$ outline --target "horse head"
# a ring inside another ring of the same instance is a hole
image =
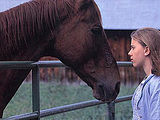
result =
[[[84,81],[93,89],[93,93],[94,97],[100,100],[105,101],[109,101],[115,99],[119,92],[120,86],[120,81],[119,74],[116,62],[112,55],[111,51],[107,42],[107,38],[105,35],[104,29],[102,28],[101,17],[98,8],[93,0],[71,0],[70,2],[66,0],[65,3],[68,6],[64,8],[61,5],[61,9],[57,10],[59,13],[62,12],[62,16],[59,17],[61,23],[56,27],[56,31],[54,31],[54,40],[50,41],[50,48],[52,49],[52,53],[49,55],[55,56],[61,60],[65,64],[73,69],[80,77]],[[68,12],[64,12],[68,10],[70,13],[67,17]],[[61,11],[66,10],[63,12]]]
[[[115,59],[113,57],[111,52],[102,26],[100,14],[98,8],[93,0],[33,0],[28,2],[0,13],[0,50],[1,54],[0,56],[0,60],[7,61],[27,61],[38,61],[40,57],[48,55],[59,58],[63,63],[71,67],[80,77],[84,81],[93,89],[93,93],[95,97],[100,100],[106,101],[110,101],[116,98],[119,92],[120,84],[119,74]],[[0,117],[2,117],[3,111],[8,103],[14,95],[21,84],[29,72],[30,68],[26,70],[10,70],[0,71]]]

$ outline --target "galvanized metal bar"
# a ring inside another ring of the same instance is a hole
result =
[[[37,65],[40,67],[68,67],[65,65],[60,61],[40,61],[36,62],[32,61],[0,61],[0,69],[25,69],[35,67]],[[117,65],[120,67],[132,67],[132,62],[126,61],[117,61]]]
[[[36,66],[31,63],[35,63],[32,61],[0,61],[0,69],[25,69],[30,68]]]
[[[126,61],[117,61],[118,68],[119,67],[133,67],[133,66],[132,62]]]
[[[125,101],[131,100],[133,95],[130,95],[126,96],[119,97],[113,101],[116,103],[117,103]]]
[[[108,102],[104,102],[97,100],[92,100],[88,101],[85,101],[73,104],[62,106],[52,108],[43,110],[40,111],[40,117],[44,117],[60,113],[71,111],[78,109],[80,109],[93,106],[107,103]],[[18,118],[22,118],[19,120],[23,119],[21,120],[26,120],[31,118],[29,117],[34,117],[34,118],[38,116],[37,112],[35,113],[29,113],[18,115]],[[125,101],[131,100],[132,96],[133,95],[130,95],[126,96],[119,97],[113,102],[117,103]],[[10,120],[15,120],[13,119],[9,119],[10,118],[16,118],[16,116],[12,116],[12,117],[7,118]]]
[[[97,105],[102,104],[108,103],[109,102],[105,102],[97,100],[89,100],[91,101],[86,101],[73,104],[62,106],[52,108],[44,110],[41,110],[40,112],[40,116],[43,117],[44,117],[56,114],[70,111],[78,109],[80,109],[88,107]],[[116,103],[124,101],[131,100],[132,96],[133,95],[128,95],[130,96],[119,97],[114,101],[112,101]]]
[[[19,115],[17,115],[4,119],[7,120],[28,120],[26,119],[30,120],[38,117],[38,114],[33,112],[34,113],[27,113]]]
[[[39,82],[40,76],[39,67],[37,66],[33,68],[32,71],[32,103],[33,107],[32,105],[33,109],[33,112],[37,112],[38,115],[37,120],[41,119],[40,118],[40,99],[39,86]]]
[[[40,66],[38,67],[68,67],[65,65],[60,61],[39,61],[32,64],[36,64]],[[120,67],[132,67],[132,62],[126,61],[117,61],[117,65]]]
[[[32,63],[38,65],[40,67],[68,67],[65,65],[60,61],[39,61],[34,63]]]
[[[90,101],[86,101],[73,104],[61,106],[48,109],[42,110],[41,109],[40,116],[40,117],[44,117],[57,114],[60,113],[62,113],[75,110],[78,109],[80,109],[96,105],[101,104],[105,103],[104,102],[96,100],[92,100]]]
[[[107,111],[108,115],[107,113],[108,119],[109,120],[115,120],[115,102],[111,102],[107,104],[109,105],[106,107],[108,107]],[[107,117],[106,116],[106,118],[107,118]]]

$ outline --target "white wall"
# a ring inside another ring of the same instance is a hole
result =
[[[103,27],[107,29],[136,29],[142,27],[152,27],[160,29],[160,0],[95,0],[98,5],[101,12],[102,17]],[[28,0],[0,0],[0,12],[1,12],[13,7],[25,2],[30,1]]]
[[[8,9],[16,6],[25,2],[30,1],[28,0],[0,0],[0,12],[4,11]]]

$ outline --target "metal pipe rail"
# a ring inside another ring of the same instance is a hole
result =
[[[32,68],[36,66],[41,67],[68,67],[66,66],[60,61],[40,61],[36,62],[32,61],[0,61],[0,69],[25,69]],[[124,61],[117,61],[117,65],[120,67],[132,67],[132,62]]]
[[[40,112],[40,118],[48,116],[57,114],[66,112],[75,110],[84,108],[93,106],[108,103],[106,104],[110,104],[109,102],[105,102],[97,100],[89,100],[91,101],[86,101],[72,104],[68,105],[61,106],[48,109],[42,110]],[[34,113],[29,113],[13,116],[8,118],[7,120],[17,120],[32,119],[38,117],[38,115],[35,111]],[[126,101],[131,100],[132,96],[133,95],[129,95],[127,96],[119,97],[115,100],[111,102],[113,103],[117,103]]]
[[[38,120],[42,117],[46,117],[47,116],[65,112],[73,110],[79,109],[96,105],[101,104],[107,103],[109,107],[108,108],[110,112],[110,109],[112,113],[108,113],[109,115],[109,119],[112,120],[112,118],[114,118],[113,110],[111,109],[115,106],[112,107],[113,103],[121,102],[123,101],[130,100],[132,96],[127,96],[118,98],[114,101],[110,103],[100,101],[96,100],[86,101],[69,105],[62,106],[48,109],[40,111],[40,103],[39,84],[39,77],[40,75],[39,68],[44,67],[66,67],[62,62],[58,61],[41,61],[37,62],[31,61],[0,61],[0,69],[32,69],[32,106],[33,112],[14,116],[5,119],[8,120],[20,120],[35,119],[35,118]],[[117,63],[119,67],[131,67],[132,65],[132,63],[131,62],[119,61]]]

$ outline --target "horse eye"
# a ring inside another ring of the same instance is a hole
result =
[[[95,26],[91,29],[92,33],[96,34],[97,35],[101,33],[102,31],[102,27],[100,25],[96,25],[98,26]]]

